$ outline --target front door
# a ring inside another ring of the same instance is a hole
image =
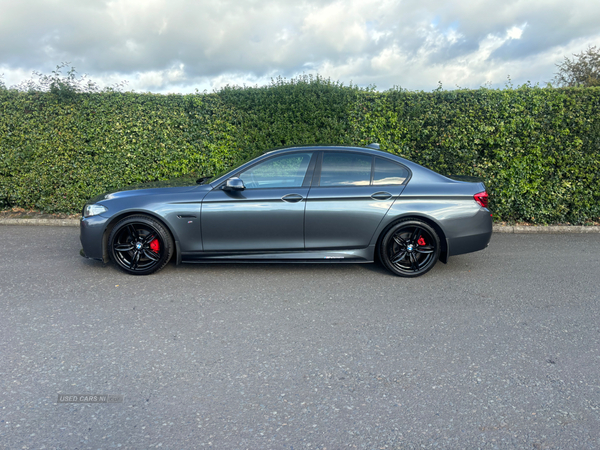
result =
[[[262,161],[237,175],[244,183],[245,189],[238,191],[227,191],[217,187],[203,199],[201,217],[203,245],[204,251],[292,251],[304,249],[304,213],[309,187],[303,186],[313,152],[298,152],[273,157]]]

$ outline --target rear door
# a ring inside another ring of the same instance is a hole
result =
[[[306,205],[305,222],[305,249],[329,249],[362,248],[367,247],[377,227],[395,200],[402,192],[410,172],[403,166],[388,159],[366,153],[345,151],[324,151],[320,155],[315,174]]]

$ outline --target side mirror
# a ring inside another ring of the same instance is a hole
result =
[[[226,182],[224,186],[223,185],[223,190],[230,191],[240,191],[245,189],[245,186],[243,182],[240,178],[236,177],[232,177],[232,178],[226,180]]]

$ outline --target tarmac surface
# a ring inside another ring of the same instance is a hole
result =
[[[0,449],[197,448],[240,449],[374,449],[453,448],[600,449],[600,233],[555,234],[494,234],[488,250],[455,257],[418,279],[395,278],[378,265],[260,264],[168,265],[163,271],[148,277],[127,276],[114,267],[79,257],[78,229],[68,226],[1,226],[0,261]],[[66,393],[122,396],[122,403],[57,403]]]

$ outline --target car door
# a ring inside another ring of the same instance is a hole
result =
[[[395,200],[400,195],[409,176],[408,170],[403,166],[385,158],[376,157],[368,153],[341,151],[324,151],[320,159],[306,203],[305,224],[305,249],[324,249],[363,248],[367,247],[377,227]]]
[[[308,167],[314,167],[315,162],[311,163],[313,152],[295,152],[275,156],[254,165],[237,174],[244,184],[245,188],[239,191],[228,191],[219,186],[209,193],[203,200],[201,215],[203,246],[204,251],[286,251],[302,250],[304,246],[304,212],[312,171]]]

